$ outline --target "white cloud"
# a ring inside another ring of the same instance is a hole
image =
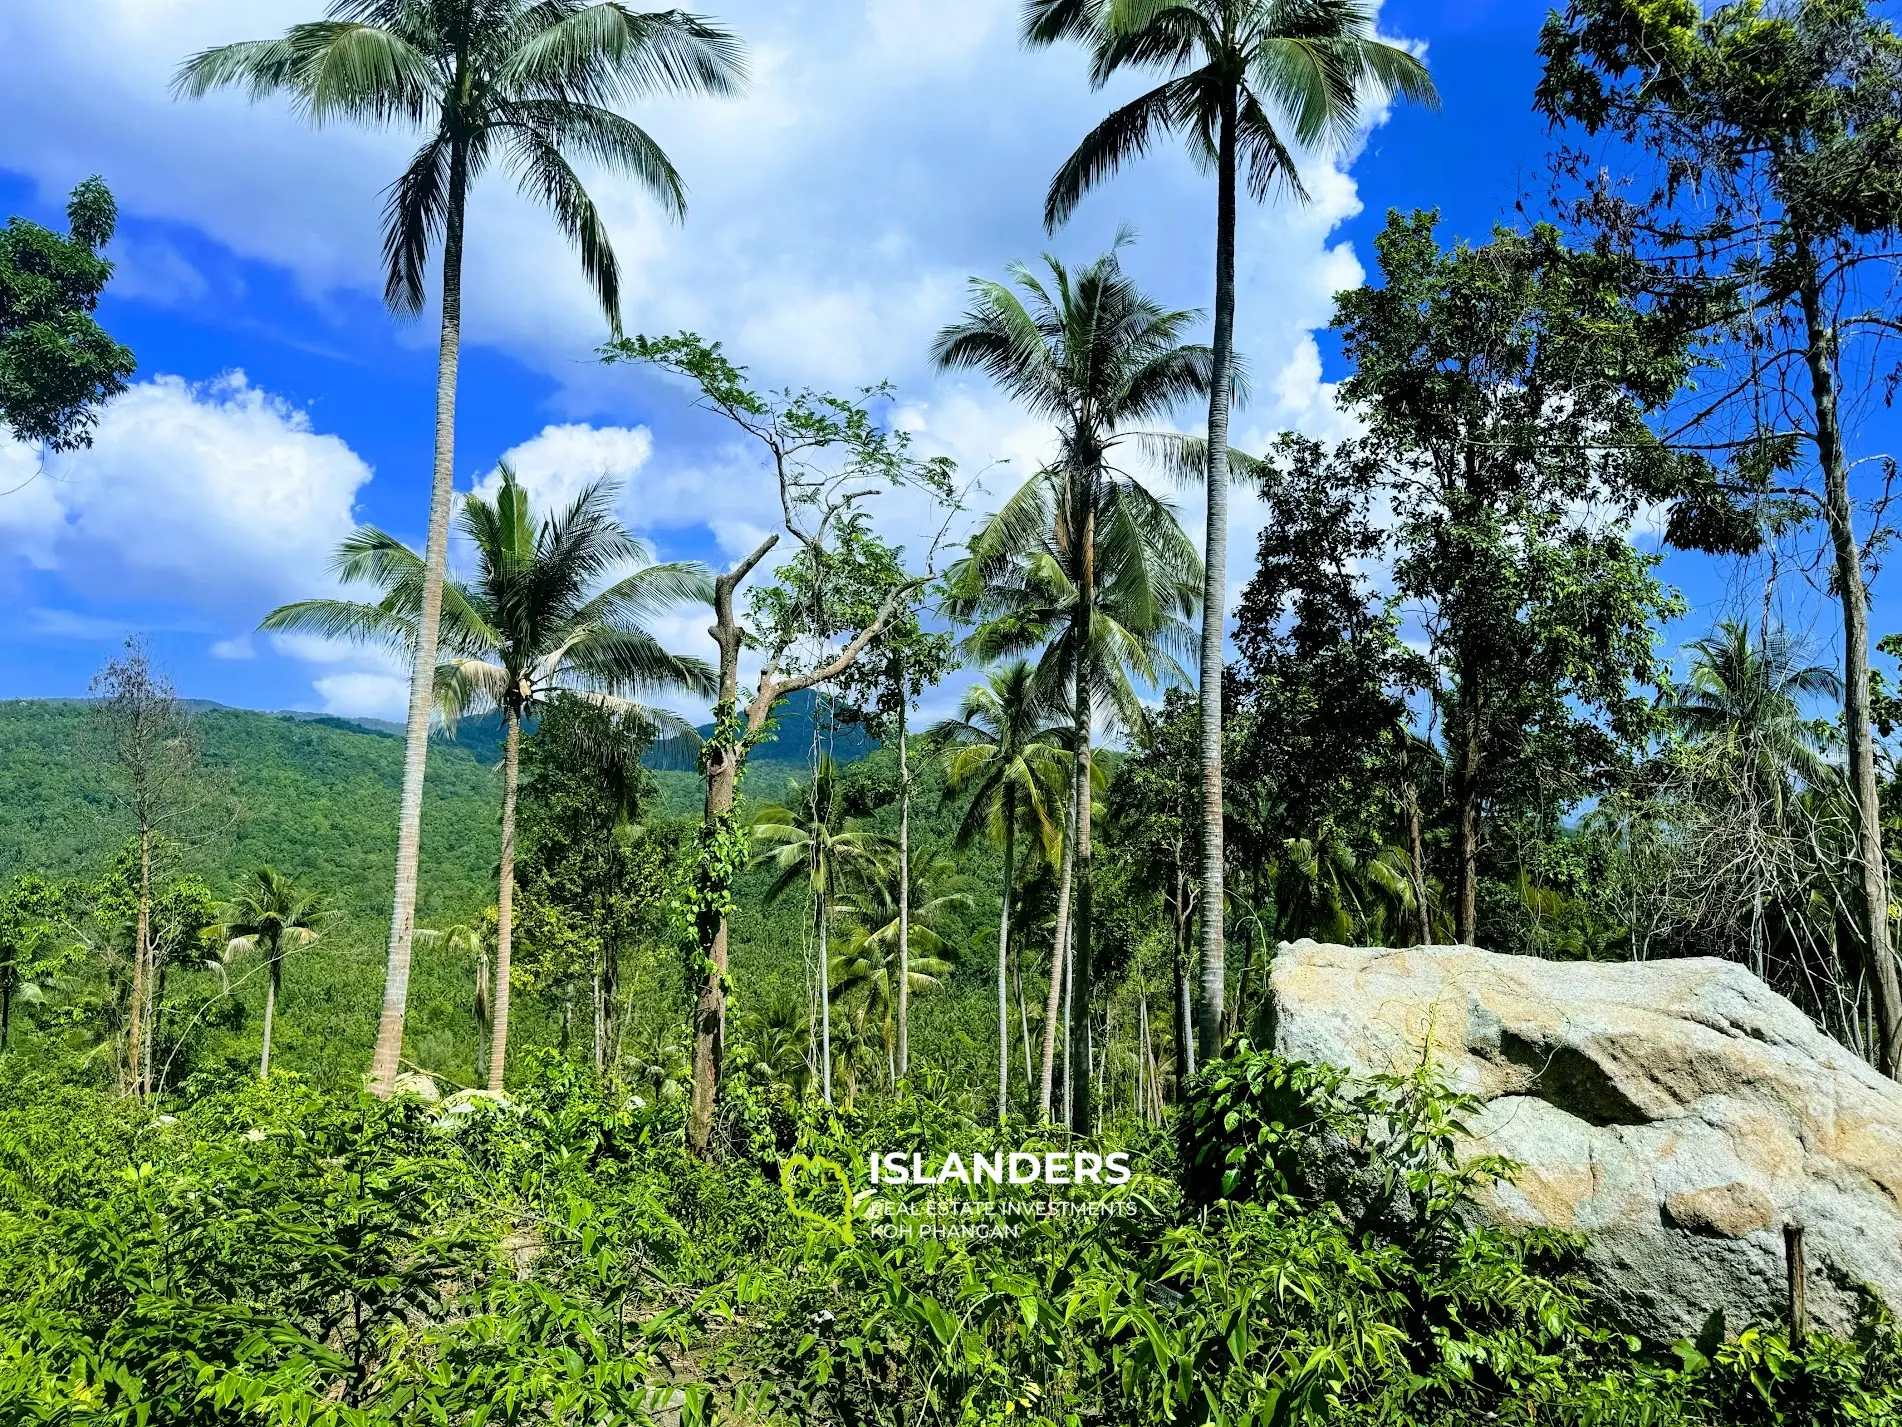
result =
[[[345,717],[375,717],[401,721],[407,710],[408,680],[398,675],[361,672],[320,676],[313,682],[325,713]]]
[[[742,100],[647,103],[635,113],[686,174],[692,211],[684,228],[668,224],[635,185],[595,173],[588,177],[622,259],[625,322],[632,332],[691,328],[720,339],[761,381],[850,389],[888,375],[899,383],[920,450],[954,454],[970,474],[990,467],[981,515],[1048,453],[1049,435],[979,380],[936,377],[925,363],[931,334],[963,310],[965,280],[1050,248],[1077,262],[1100,252],[1125,216],[1143,231],[1126,261],[1150,291],[1171,304],[1206,308],[1212,283],[1213,186],[1177,149],[1163,146],[1088,198],[1065,233],[1042,232],[1043,187],[1077,140],[1132,88],[1091,91],[1078,47],[1026,52],[1017,39],[1017,0],[867,0],[821,6],[726,0],[716,11],[748,43],[754,83]],[[77,0],[77,4],[0,6],[0,127],[11,136],[7,161],[55,197],[88,172],[104,172],[130,218],[121,248],[123,294],[162,304],[205,300],[208,279],[165,234],[185,224],[244,258],[281,266],[307,296],[378,292],[380,192],[415,144],[408,133],[308,127],[279,99],[252,106],[235,93],[182,105],[166,89],[179,60],[205,46],[275,33],[312,13],[309,0]],[[121,446],[111,483],[75,496],[64,474],[0,499],[0,555],[132,593],[249,611],[219,629],[243,628],[268,601],[314,591],[366,470],[339,443],[328,453],[298,414],[247,388],[190,391],[158,382],[118,404],[168,436],[153,452]],[[691,424],[680,388],[603,370],[588,358],[606,330],[573,255],[549,219],[491,173],[472,199],[465,296],[466,340],[499,348],[555,379],[555,423],[507,452],[539,501],[556,504],[605,471],[629,482],[622,513],[658,543],[704,527],[728,558],[750,549],[776,524],[776,493],[757,456],[713,423]],[[1331,235],[1362,206],[1348,157],[1303,167],[1313,203],[1245,208],[1240,238],[1238,344],[1253,366],[1255,401],[1237,420],[1242,442],[1258,448],[1289,424],[1323,437],[1342,434],[1313,333],[1328,320],[1334,293],[1363,279],[1359,257]],[[157,418],[164,403],[219,413],[209,424],[261,438],[275,421],[282,450],[312,462],[303,487],[313,503],[273,519],[283,464],[219,462],[202,487],[171,471],[203,468],[209,452]],[[882,503],[882,530],[919,554],[936,526],[919,500],[904,495]],[[1228,575],[1237,589],[1252,566],[1259,514],[1241,497],[1234,502]],[[340,699],[382,698],[366,668]],[[0,491],[22,470],[20,454],[0,449]],[[1200,497],[1180,494],[1184,524],[1200,535]],[[403,329],[420,348],[433,339],[431,323]],[[39,83],[47,72],[81,76],[77,87]]]
[[[624,499],[633,499],[629,484],[648,462],[654,448],[651,433],[645,428],[597,427],[582,423],[547,425],[538,435],[507,450],[501,460],[510,466],[538,509],[551,511],[568,506],[588,485],[605,479],[622,485]],[[476,491],[492,500],[502,484],[498,470],[477,483]]]
[[[44,456],[46,475],[0,503],[0,555],[58,572],[81,597],[133,597],[194,608],[220,620],[252,622],[271,604],[328,588],[328,557],[351,526],[355,493],[371,476],[368,466],[336,436],[315,432],[304,412],[251,385],[240,371],[197,386],[167,375],[138,384],[103,410],[91,448]],[[38,456],[16,443],[0,454],[6,471],[23,470]]]

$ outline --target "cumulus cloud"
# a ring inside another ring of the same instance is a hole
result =
[[[648,462],[653,450],[652,434],[645,428],[597,427],[582,422],[547,426],[533,438],[507,449],[502,458],[539,509],[552,510],[566,507],[591,484],[605,480],[619,485],[626,498],[630,482]],[[499,469],[485,477],[475,488],[485,498],[493,499],[502,484]]]
[[[1089,197],[1066,232],[1042,232],[1043,188],[1076,141],[1137,82],[1092,93],[1076,47],[1027,52],[1017,40],[1018,0],[860,0],[818,7],[726,0],[715,10],[748,44],[754,83],[738,102],[686,99],[643,104],[635,115],[676,159],[691,188],[687,225],[670,225],[634,184],[589,174],[623,265],[624,319],[630,331],[693,329],[717,338],[764,383],[850,389],[889,376],[906,398],[901,414],[923,454],[951,454],[989,487],[972,501],[980,515],[1049,453],[1049,436],[982,381],[928,370],[930,336],[964,308],[966,279],[1051,248],[1078,262],[1101,252],[1126,217],[1142,232],[1126,261],[1147,288],[1172,305],[1206,307],[1212,287],[1213,186],[1176,147],[1162,146]],[[129,218],[120,247],[124,295],[165,307],[204,301],[213,282],[171,237],[190,228],[241,258],[277,265],[313,300],[338,291],[378,294],[381,189],[406,161],[414,135],[306,125],[280,99],[252,106],[236,93],[181,105],[166,90],[178,61],[203,46],[272,34],[310,15],[309,0],[90,0],[78,5],[10,6],[0,18],[0,125],[12,137],[6,162],[56,197],[87,172],[104,171]],[[82,494],[63,468],[36,479],[30,453],[0,448],[0,507],[0,558],[228,610],[313,591],[367,469],[243,381],[214,391],[151,382],[114,407],[163,436],[148,458],[127,444]],[[540,502],[555,505],[604,473],[628,483],[622,513],[662,549],[715,547],[727,559],[749,550],[777,523],[772,477],[728,429],[686,417],[682,390],[587,361],[606,328],[572,253],[548,218],[496,172],[473,196],[464,292],[466,340],[503,350],[556,381],[550,424],[506,453]],[[1256,399],[1238,419],[1239,441],[1258,448],[1288,425],[1325,437],[1342,433],[1313,334],[1328,319],[1334,293],[1363,279],[1360,258],[1332,235],[1361,208],[1350,156],[1303,165],[1313,203],[1245,208],[1240,239],[1238,346],[1250,358]],[[285,458],[221,464],[198,488],[173,471],[203,468],[209,448],[192,444],[192,420],[262,438],[276,422]],[[881,508],[886,533],[921,554],[937,523],[920,500],[900,495]],[[1246,579],[1258,526],[1252,501],[1235,501],[1230,584]],[[347,701],[389,698],[388,673],[354,668],[319,695]],[[266,495],[301,458],[304,506],[281,507]],[[1200,532],[1199,495],[1179,493],[1184,524]],[[46,72],[84,75],[77,89],[37,82]],[[150,500],[105,490],[149,481]],[[405,329],[421,348],[433,335],[426,322]]]
[[[0,555],[59,572],[77,594],[140,598],[194,608],[215,619],[253,620],[268,605],[326,587],[329,554],[351,527],[356,491],[371,478],[370,468],[338,437],[314,431],[306,413],[251,385],[242,372],[196,386],[170,375],[139,383],[102,411],[92,448],[43,456],[15,442],[0,459],[7,474],[43,464],[44,474],[0,503]]]

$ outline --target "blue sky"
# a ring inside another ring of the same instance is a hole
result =
[[[410,149],[409,135],[307,129],[280,104],[173,103],[165,82],[186,53],[313,17],[321,0],[17,0],[0,11],[0,210],[56,222],[67,188],[100,171],[121,200],[116,277],[101,320],[140,357],[138,385],[105,413],[94,450],[66,459],[1,445],[0,512],[0,697],[75,695],[127,631],[148,633],[184,693],[241,705],[395,717],[403,682],[376,655],[250,634],[275,602],[329,591],[327,553],[358,519],[421,541],[431,437],[434,322],[394,322],[379,303],[378,194]],[[596,182],[627,274],[624,316],[629,331],[691,328],[721,339],[765,381],[849,388],[889,377],[921,450],[953,454],[972,471],[1009,457],[994,486],[1039,458],[1045,436],[977,380],[935,378],[924,359],[932,333],[962,310],[964,280],[1047,250],[1086,261],[1128,220],[1142,235],[1128,262],[1158,297],[1188,307],[1208,303],[1211,190],[1176,153],[1150,158],[1104,189],[1053,239],[1038,221],[1047,177],[1114,95],[1091,94],[1076,50],[1025,53],[1015,42],[1016,0],[825,0],[825,4],[733,0],[706,6],[748,41],[756,79],[744,100],[664,102],[637,113],[685,171],[692,211],[673,228],[631,187]],[[1395,111],[1373,127],[1356,153],[1308,167],[1313,205],[1249,211],[1241,238],[1239,339],[1253,366],[1255,396],[1239,434],[1257,445],[1287,426],[1330,437],[1345,429],[1329,395],[1341,365],[1325,330],[1334,291],[1361,281],[1389,207],[1438,206],[1448,232],[1478,238],[1541,186],[1547,135],[1529,109],[1540,6],[1528,0],[1386,0],[1381,30],[1422,47],[1445,99],[1441,112]],[[533,489],[551,498],[605,472],[626,480],[623,514],[666,555],[722,562],[758,537],[771,492],[755,462],[663,380],[590,360],[605,332],[570,255],[546,219],[491,177],[473,201],[457,474],[466,490],[508,453]],[[1694,604],[1670,641],[1696,637],[1736,596],[1728,565],[1672,555],[1665,571]],[[1230,578],[1246,580],[1257,524],[1239,509]],[[891,531],[921,544],[924,513],[901,499],[884,512]],[[699,649],[704,616],[683,616],[664,631],[676,648]],[[1813,619],[1814,597],[1795,592],[1790,616]],[[1199,531],[1200,509],[1183,497],[1184,523]]]

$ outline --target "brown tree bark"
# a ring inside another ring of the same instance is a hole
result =
[[[1836,334],[1824,311],[1815,259],[1806,242],[1801,251],[1803,274],[1799,289],[1806,326],[1805,352],[1813,399],[1818,457],[1824,479],[1824,510],[1834,555],[1834,581],[1842,612],[1844,636],[1844,715],[1849,781],[1856,812],[1856,851],[1861,897],[1860,933],[1876,1011],[1879,1069],[1892,1078],[1902,1077],[1902,995],[1888,921],[1889,890],[1870,709],[1868,601],[1849,490],[1849,465],[1840,424],[1835,366]]]

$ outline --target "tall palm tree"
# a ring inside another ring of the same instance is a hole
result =
[[[972,538],[966,555],[947,575],[949,614],[981,623],[968,642],[980,659],[1034,652],[1036,685],[1075,710],[1075,779],[1079,790],[1091,786],[1093,725],[1099,709],[1130,723],[1141,713],[1134,680],[1153,685],[1182,675],[1173,655],[1190,647],[1188,623],[1201,598],[1203,569],[1171,509],[1113,461],[1133,424],[1163,418],[1181,402],[1206,392],[1211,358],[1208,349],[1182,343],[1194,313],[1165,309],[1144,296],[1122,270],[1115,250],[1075,273],[1048,257],[1049,284],[1021,264],[1011,269],[1017,288],[975,278],[966,318],[941,332],[933,349],[939,367],[982,369],[1033,413],[1054,422],[1059,450],[1054,462],[1031,477]],[[1071,1023],[1072,1128],[1090,1126],[1089,1013],[1093,988],[1091,798],[1076,797],[1074,998],[1081,1011]]]
[[[1373,11],[1359,0],[1026,0],[1025,39],[1036,46],[1073,38],[1090,47],[1092,84],[1100,88],[1125,68],[1166,72],[1163,83],[1115,110],[1084,138],[1050,183],[1045,220],[1052,230],[1066,221],[1087,192],[1170,132],[1183,136],[1197,160],[1215,169],[1217,184],[1214,327],[1206,453],[1206,521],[1200,674],[1201,752],[1203,767],[1203,962],[1197,1033],[1203,1059],[1219,1054],[1224,996],[1222,724],[1230,406],[1234,390],[1235,261],[1238,181],[1245,168],[1251,197],[1262,202],[1277,187],[1307,201],[1293,149],[1338,148],[1360,128],[1364,105],[1397,97],[1430,104],[1438,99],[1426,69],[1412,54],[1375,38]]]
[[[325,913],[319,898],[296,888],[282,873],[269,864],[257,868],[226,912],[227,955],[262,953],[268,960],[268,977],[258,1078],[267,1078],[269,1073],[276,1005],[281,994],[283,958],[289,950],[310,945],[319,938]]]
[[[1709,635],[1690,644],[1690,679],[1675,691],[1669,709],[1676,723],[1691,740],[1720,748],[1742,778],[1750,780],[1761,805],[1780,815],[1798,782],[1825,789],[1841,787],[1841,775],[1826,757],[1827,736],[1805,718],[1801,701],[1806,698],[1842,699],[1841,678],[1829,667],[1804,663],[1801,648],[1786,632],[1766,630],[1757,641],[1743,622],[1726,619]]]
[[[668,722],[630,702],[630,696],[679,690],[710,695],[715,676],[704,660],[667,653],[643,622],[680,604],[701,603],[711,596],[710,579],[698,563],[649,564],[651,553],[612,514],[616,487],[608,481],[591,484],[562,513],[537,521],[528,496],[505,464],[494,502],[474,493],[464,497],[459,523],[475,554],[474,575],[444,584],[440,643],[447,656],[437,667],[434,698],[449,725],[474,708],[497,708],[505,723],[502,829],[489,1089],[502,1091],[508,1039],[516,803],[519,789],[522,721],[539,703],[562,691],[580,693],[606,707]],[[424,561],[380,529],[361,527],[341,547],[336,566],[343,580],[371,583],[384,591],[377,603],[329,599],[300,602],[273,610],[261,627],[389,642],[413,648],[421,620]]]
[[[1007,975],[1011,913],[1016,884],[1016,839],[1020,824],[1029,823],[1050,861],[1057,861],[1062,847],[1064,791],[1071,760],[1059,745],[1068,741],[1069,728],[1051,720],[1050,690],[1039,686],[1035,671],[1026,659],[1011,662],[965,693],[956,718],[942,720],[927,735],[934,744],[946,747],[947,796],[968,795],[969,800],[957,833],[957,846],[965,848],[986,832],[1001,846],[1003,863],[997,958],[998,1054],[998,1116],[1001,1124],[1008,1109],[1009,1053]]]
[[[654,138],[610,106],[654,95],[688,92],[732,95],[745,80],[738,40],[705,19],[676,11],[642,13],[608,0],[335,0],[324,20],[294,25],[277,39],[231,44],[200,52],[180,67],[173,90],[192,99],[225,87],[242,87],[254,101],[282,92],[316,125],[345,119],[378,128],[398,123],[424,131],[425,141],[388,192],[382,222],[386,303],[401,315],[422,313],[431,248],[441,241],[441,310],[430,514],[418,594],[386,982],[372,1071],[375,1092],[392,1094],[401,1050],[418,870],[422,801],[451,510],[466,203],[471,183],[495,162],[511,169],[524,195],[547,208],[575,247],[611,328],[619,335],[619,267],[603,221],[571,162],[578,157],[640,184],[676,220],[686,212],[682,179]]]
[[[772,902],[801,887],[807,893],[818,946],[821,1074],[823,1099],[832,1104],[832,1030],[829,957],[833,899],[843,887],[848,871],[868,864],[876,855],[876,839],[843,818],[836,762],[828,755],[821,758],[810,783],[790,782],[784,803],[761,806],[753,815],[752,834],[756,847],[755,864],[775,868],[779,874],[765,895]]]

